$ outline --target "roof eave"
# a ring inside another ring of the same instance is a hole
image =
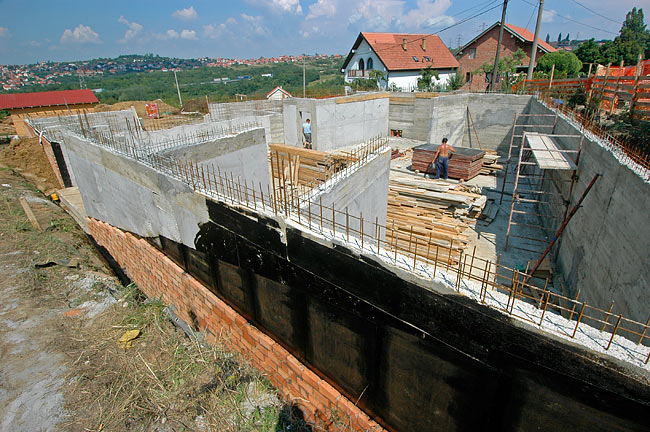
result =
[[[341,68],[343,74],[343,70],[347,67],[353,56],[356,50],[364,38],[363,34],[360,32],[357,38],[343,64]]]

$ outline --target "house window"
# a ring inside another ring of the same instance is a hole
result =
[[[369,57],[367,60],[366,66],[367,70],[372,70],[373,68],[373,62],[372,58]]]
[[[472,78],[471,72],[466,72],[465,81],[467,82],[471,82],[471,76]]]
[[[426,56],[424,56],[424,60],[427,62],[430,62],[431,61],[430,57]]]
[[[361,59],[359,61],[359,70],[363,71],[365,70],[364,61],[365,60]]]
[[[412,56],[412,57],[415,62],[419,62],[419,58],[416,56]]]
[[[469,58],[471,59],[475,59],[476,55],[476,48],[470,48],[469,51]]]

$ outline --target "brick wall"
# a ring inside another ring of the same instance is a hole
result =
[[[42,147],[49,162],[59,185],[63,188],[65,188],[65,184],[62,177],[50,142],[44,138],[43,136],[41,140],[42,144]]]
[[[205,332],[207,341],[211,343],[218,341],[247,358],[255,368],[263,372],[278,389],[282,398],[289,403],[299,407],[315,431],[384,431],[381,427],[333,387],[309,369],[279,344],[255,327],[161,252],[146,241],[98,220],[88,218],[88,227],[95,240],[106,249],[148,297],[158,298],[176,308],[176,313],[185,321]],[[335,424],[333,418],[339,419]]]
[[[499,27],[498,25],[464,49],[462,53],[457,58],[460,64],[460,68],[464,78],[467,72],[471,73],[487,62],[494,64],[495,55],[498,43]],[[528,65],[530,60],[530,51],[532,47],[532,43],[528,42],[523,42],[504,29],[501,48],[500,59],[510,55],[520,49],[524,51],[526,55],[521,64]],[[471,90],[484,90],[487,86],[485,74],[477,74],[472,77],[470,87]],[[476,54],[472,60],[469,56],[471,48],[476,48]],[[537,60],[541,55],[541,51],[538,51]]]

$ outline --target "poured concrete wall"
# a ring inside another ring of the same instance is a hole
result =
[[[270,183],[270,173],[265,134],[265,130],[261,128],[241,133],[235,136],[224,137],[216,140],[162,152],[160,153],[175,160],[194,161],[205,167],[212,168],[228,176],[232,175],[234,179],[241,178],[253,183],[256,189],[261,182],[264,191]]]
[[[302,124],[309,118],[312,124],[312,149],[322,151],[329,151],[362,143],[380,135],[386,136],[388,132],[388,98],[386,93],[379,93],[360,96],[321,99],[323,100],[294,98],[284,101],[284,122],[285,144],[295,146],[302,146],[304,141],[302,130]]]
[[[485,94],[464,94],[442,95],[411,93],[391,93],[389,113],[389,129],[402,130],[402,137],[438,143],[446,136],[452,145],[474,148],[497,150],[506,154],[510,143],[511,132],[515,114],[526,112],[531,99],[529,96]],[[468,107],[472,117],[468,116]]]
[[[200,224],[208,219],[204,200],[187,185],[153,169],[103,149],[79,137],[67,136],[65,142],[68,157],[67,161],[74,172],[84,204],[87,215],[142,236],[154,236],[161,235],[192,247]]]
[[[364,217],[364,235],[374,235],[376,221],[379,225],[386,226],[387,204],[390,164],[390,149],[386,150],[354,172],[338,181],[324,192],[312,198],[312,201],[317,203],[322,201],[322,205],[330,208],[334,206],[337,211],[344,212],[347,207],[348,214],[355,217],[349,218],[348,225],[352,229],[360,232],[360,216]],[[337,230],[340,229],[339,224],[346,225],[344,214],[337,213]],[[320,213],[319,205],[313,205],[310,210],[315,215]],[[331,228],[331,223],[323,222],[326,227]],[[327,219],[331,220],[331,213],[327,215]],[[358,233],[352,236],[359,237]]]
[[[650,185],[628,167],[619,163],[613,154],[593,140],[585,137],[579,163],[578,180],[570,199],[571,207],[575,204],[595,174],[602,174],[569,224],[560,239],[557,263],[572,297],[580,290],[580,300],[607,310],[610,302],[614,301],[613,312],[644,323],[650,310],[650,226],[648,222],[650,213]],[[553,171],[551,175],[566,197],[570,186],[570,171]],[[560,117],[556,126],[556,134],[567,135],[579,134],[579,129]],[[564,149],[578,149],[579,141],[574,138],[556,138]],[[562,218],[564,210],[564,204],[555,199],[550,214]],[[544,114],[553,112],[536,101],[532,101],[530,112]]]

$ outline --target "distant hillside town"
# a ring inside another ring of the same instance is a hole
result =
[[[0,84],[5,91],[16,90],[26,86],[60,84],[61,77],[77,76],[81,79],[98,75],[127,73],[132,72],[171,71],[185,69],[192,69],[204,66],[213,67],[230,67],[234,65],[261,65],[279,63],[287,63],[313,59],[326,58],[330,56],[324,54],[304,55],[283,55],[275,57],[265,57],[245,59],[223,58],[212,58],[184,59],[164,57],[151,54],[145,55],[123,55],[113,59],[106,59],[102,58],[85,61],[67,62],[43,62],[27,65],[0,65]],[[341,58],[341,54],[336,54],[332,57]]]

